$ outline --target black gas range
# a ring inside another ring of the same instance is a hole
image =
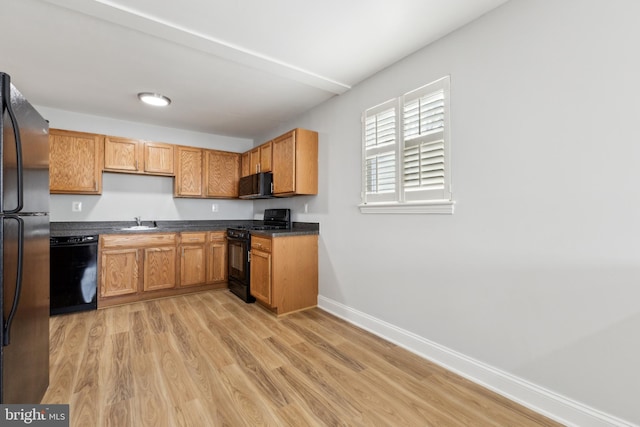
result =
[[[251,245],[251,231],[264,230],[282,230],[291,229],[291,214],[290,209],[266,209],[262,223],[248,226],[234,227],[227,229],[228,254],[228,276],[229,290],[247,303],[255,302],[255,298],[250,294],[250,257],[249,253]]]

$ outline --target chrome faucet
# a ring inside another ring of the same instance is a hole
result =
[[[134,218],[136,222],[137,226],[141,226],[142,225],[141,221],[141,217],[139,216],[135,217]]]

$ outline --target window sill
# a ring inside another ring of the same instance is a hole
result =
[[[440,201],[420,202],[414,202],[400,203],[396,202],[390,203],[378,203],[360,204],[359,206],[361,213],[370,214],[453,214],[455,202],[447,200],[438,200]]]

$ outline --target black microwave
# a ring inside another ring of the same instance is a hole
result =
[[[263,172],[261,173],[254,174],[240,178],[239,185],[239,198],[246,199],[273,198],[273,174],[270,172]]]

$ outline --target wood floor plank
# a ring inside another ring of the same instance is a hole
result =
[[[163,317],[159,307],[156,301],[149,301],[146,305],[146,309],[147,319],[153,333],[158,334],[162,333],[166,331],[166,325]]]
[[[225,367],[220,370],[221,385],[232,399],[236,413],[241,423],[237,424],[250,426],[255,425],[266,426],[270,425],[277,426],[278,424],[274,414],[271,409],[271,402],[264,399],[256,398],[259,394],[252,382],[246,381],[246,374],[240,367],[234,364]]]
[[[50,384],[42,403],[70,403],[71,426],[165,427],[242,426],[491,426],[556,426],[560,425],[399,347],[316,308],[278,318],[257,305],[245,303],[226,290],[216,290],[54,317],[50,321]]]
[[[388,387],[384,384],[370,380],[363,374],[366,370],[356,372],[341,364],[336,364],[330,355],[307,343],[294,345],[294,349],[320,369],[325,371],[341,389],[341,394],[346,399],[355,402],[385,422],[389,425],[411,425],[410,420],[406,415],[414,410],[395,393],[391,393]],[[422,420],[431,421],[435,419],[439,422],[446,421],[447,417],[442,417],[436,409],[430,417]]]
[[[171,338],[168,333],[156,334],[155,338],[152,344],[154,347],[154,355],[157,359],[158,365],[158,375],[165,393],[169,395],[171,400],[175,406],[179,406],[185,402],[196,398],[195,388],[191,382],[185,365],[184,360],[174,346]]]
[[[292,318],[286,318],[282,323],[305,338],[305,340],[324,352],[333,358],[337,361],[355,372],[359,372],[365,369],[357,360],[342,352],[332,345],[324,338],[298,324]]]
[[[311,386],[301,381],[287,367],[281,367],[275,370],[284,380],[288,384],[290,393],[295,395],[299,400],[303,402],[309,412],[318,420],[321,425],[338,426],[344,426],[348,425],[345,418],[340,417],[332,408],[331,404],[317,391]]]
[[[106,427],[112,427],[129,426],[133,425],[133,409],[130,400],[122,400],[105,407],[104,414],[102,419],[103,423],[99,423]]]
[[[276,337],[270,337],[264,340],[269,345],[279,352],[287,361],[289,366],[299,371],[313,387],[323,394],[331,399],[331,405],[340,408],[342,412],[348,413],[352,418],[361,419],[363,415],[363,411],[351,403],[351,400],[345,399],[343,395],[327,380],[327,376],[299,354]]]
[[[166,397],[162,382],[158,376],[160,369],[158,362],[152,354],[140,354],[132,357],[132,367],[135,374],[133,378],[136,391],[135,397],[132,401],[135,412],[135,425],[140,426],[165,426],[169,427],[167,409],[170,403]]]
[[[65,404],[69,402],[71,398],[77,372],[77,367],[80,356],[77,352],[66,357],[60,358],[60,360],[50,366],[50,385],[46,392],[44,399],[55,404]]]
[[[65,403],[69,403],[70,407],[70,417],[71,425],[76,426],[90,426],[100,424],[99,420],[102,420],[104,411],[107,406],[101,399],[101,392],[100,387],[97,382],[90,387],[85,387],[79,392],[73,394],[70,401]],[[41,403],[51,403],[46,400]]]
[[[133,381],[129,340],[129,332],[119,332],[110,336],[110,341],[106,347],[105,355],[106,359],[102,357],[102,364],[104,367],[104,373],[103,381],[107,382],[106,389],[106,401],[108,405],[114,405],[121,401],[125,401],[130,399],[134,396]]]

